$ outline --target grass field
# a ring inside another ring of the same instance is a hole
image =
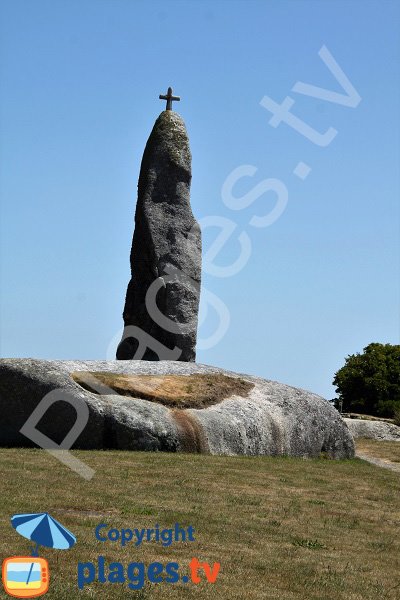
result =
[[[378,441],[370,439],[357,439],[357,450],[366,454],[369,454],[377,458],[390,461],[396,463],[400,463],[400,442],[396,442]]]
[[[15,513],[47,511],[75,533],[79,542],[70,551],[57,551],[43,548],[40,555],[50,561],[51,585],[46,598],[56,600],[81,598],[192,599],[355,600],[381,599],[394,600],[400,598],[400,475],[357,460],[340,461],[258,457],[218,457],[182,454],[135,453],[111,451],[77,451],[73,453],[97,471],[94,478],[87,483],[43,450],[0,449],[1,481],[0,557],[29,554],[30,542],[19,536],[10,526],[10,516]],[[146,584],[141,591],[132,591],[123,583],[92,583],[79,592],[77,585],[77,562],[96,561],[100,554],[109,562],[118,561],[126,565],[133,561],[168,563],[174,561],[180,563],[182,572],[193,556],[210,563],[221,562],[221,569],[216,583]],[[144,543],[139,548],[97,541],[94,535],[95,527],[102,521],[115,528],[169,527],[177,522],[184,526],[194,525],[196,542],[177,543],[165,548],[155,542]]]

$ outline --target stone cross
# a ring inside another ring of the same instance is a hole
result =
[[[180,97],[176,96],[173,96],[173,91],[171,87],[169,87],[166,95],[159,95],[159,99],[165,100],[167,101],[166,110],[172,110],[172,101],[180,101]]]

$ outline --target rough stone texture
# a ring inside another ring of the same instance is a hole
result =
[[[400,441],[400,427],[393,424],[382,421],[372,421],[361,419],[357,419],[345,418],[344,420],[354,438],[365,438],[383,441]]]
[[[117,359],[138,359],[149,360],[170,359],[182,361],[194,361],[196,342],[201,273],[201,232],[190,207],[191,155],[185,125],[181,117],[175,112],[169,110],[161,113],[156,121],[147,143],[143,156],[138,186],[138,198],[135,217],[135,227],[130,258],[131,266],[131,279],[128,286],[123,316],[125,327],[123,338],[117,350]],[[137,327],[165,346],[164,350],[160,346],[142,351],[146,344],[139,344],[132,326]],[[149,311],[145,304],[145,298],[150,286],[156,292],[157,306],[162,316],[154,318],[154,309]]]
[[[216,454],[281,455],[316,457],[322,452],[334,458],[352,457],[354,453],[353,439],[345,423],[336,410],[324,399],[312,393],[279,383],[199,364],[174,361],[49,361],[29,359],[1,359],[0,364],[0,400],[2,420],[0,426],[0,445],[17,446],[29,446],[29,440],[18,432],[44,395],[52,390],[59,389],[75,398],[81,398],[89,408],[89,421],[74,446],[82,448],[115,448],[131,450],[186,451]],[[232,396],[208,408],[177,410],[146,400],[112,394],[98,395],[85,390],[72,379],[70,372],[95,371],[131,374],[186,375],[197,373],[220,373],[252,382],[254,386],[246,397]],[[43,417],[38,428],[52,439],[61,442],[76,420],[75,410],[65,402],[56,402]]]

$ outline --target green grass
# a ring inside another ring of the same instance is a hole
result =
[[[78,543],[69,551],[42,550],[41,555],[49,560],[52,578],[49,592],[45,597],[50,600],[69,600],[77,598],[122,599],[189,599],[354,600],[397,599],[400,592],[400,475],[357,460],[340,461],[258,457],[219,457],[183,454],[139,453],[112,451],[75,451],[76,455],[96,470],[95,477],[87,483],[43,450],[1,449],[0,453],[1,483],[0,557],[29,553],[30,544],[12,529],[9,519],[13,513],[48,511],[77,535]],[[119,561],[126,565],[132,561],[180,562],[182,568],[193,556],[210,563],[221,562],[221,571],[215,584],[148,584],[139,592],[130,591],[125,584],[91,584],[79,592],[76,582],[77,562],[96,561],[101,554],[109,561]],[[174,544],[166,549],[155,543],[145,543],[139,548],[95,541],[94,529],[101,521],[117,528],[153,527],[157,522],[162,528],[175,524],[194,525],[196,541]]]

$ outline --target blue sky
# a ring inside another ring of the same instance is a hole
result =
[[[197,218],[223,217],[234,223],[235,231],[214,261],[222,267],[233,263],[240,254],[238,236],[245,231],[252,245],[248,263],[235,275],[223,278],[204,272],[203,288],[216,295],[229,311],[231,325],[216,346],[198,352],[198,361],[285,382],[333,398],[332,377],[348,354],[359,351],[371,341],[399,344],[399,4],[391,1],[214,1],[150,2],[126,0],[1,1],[1,139],[1,356],[98,359],[107,357],[122,326],[122,311],[129,274],[129,258],[140,160],[149,132],[163,105],[157,98],[170,84],[183,100],[175,106],[186,122],[193,156],[192,209]],[[274,195],[267,192],[243,210],[232,210],[222,201],[221,188],[230,173],[245,164],[257,168],[254,176],[240,179],[233,191],[238,198],[266,179],[279,179],[288,189],[288,201],[282,216],[268,227],[256,228],[249,224],[254,215],[263,215],[274,206]],[[339,92],[344,92],[317,53],[325,45],[362,99],[354,108],[292,92],[295,83],[301,81]],[[283,122],[275,128],[268,124],[272,115],[259,104],[265,94],[280,104],[287,95],[296,100],[291,112],[321,133],[334,126],[338,133],[327,147],[318,146]],[[205,340],[218,325],[219,316],[210,309],[198,335]],[[204,251],[210,248],[219,230],[215,226],[204,229]],[[313,169],[303,181],[292,172],[301,160]]]

